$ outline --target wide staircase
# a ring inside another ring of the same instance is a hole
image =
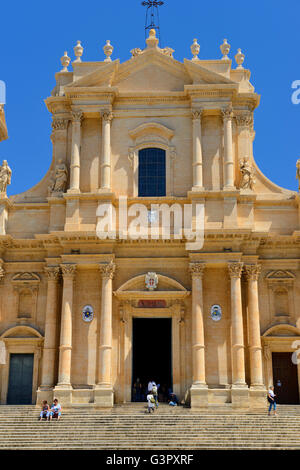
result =
[[[98,411],[89,406],[81,406],[64,410],[62,418],[59,422],[38,422],[39,410],[34,406],[0,406],[0,449],[13,449],[17,450],[32,449],[78,449],[133,450],[216,449],[300,449],[300,406],[278,406],[278,417],[268,417],[266,411],[239,412],[232,409],[230,405],[215,407],[199,412],[183,407],[172,408],[162,403],[154,414],[149,415],[143,403],[114,406],[113,410],[105,411]]]

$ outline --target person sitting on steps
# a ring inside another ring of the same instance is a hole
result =
[[[60,420],[62,411],[62,407],[61,406],[58,402],[58,399],[56,398],[54,398],[50,413],[49,419],[51,422],[53,418]]]
[[[44,419],[48,420],[47,419],[49,418],[50,410],[49,403],[48,405],[47,400],[43,400],[42,403],[42,411],[40,413],[40,419],[38,420],[42,421]]]

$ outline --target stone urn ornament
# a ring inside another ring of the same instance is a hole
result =
[[[242,69],[244,68],[242,64],[243,64],[245,57],[246,56],[242,53],[240,48],[239,47],[237,54],[235,56],[236,63],[238,64],[237,69]]]
[[[71,60],[70,57],[68,57],[67,51],[65,51],[63,56],[61,58],[61,63],[63,67],[64,68],[60,71],[63,72],[68,72],[68,67],[70,63]]]
[[[192,61],[195,61],[199,60],[198,55],[200,51],[200,46],[197,41],[197,38],[194,38],[193,41],[193,43],[190,48],[193,56]]]
[[[225,39],[224,38],[223,43],[220,47],[222,54],[223,55],[222,60],[229,60],[228,54],[229,54],[231,46],[230,45],[227,41],[227,39]]]
[[[77,63],[81,62],[81,57],[83,53],[83,48],[80,40],[78,40],[76,46],[74,48],[74,53],[76,57],[75,61],[73,62]]]
[[[110,62],[112,61],[111,56],[113,52],[114,48],[113,47],[110,43],[110,40],[106,40],[106,43],[104,47],[103,48],[104,54],[106,55],[106,59],[104,59],[104,62]]]

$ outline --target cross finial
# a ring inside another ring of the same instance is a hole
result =
[[[159,19],[158,7],[163,5],[165,1],[155,0],[147,0],[140,3],[143,4],[141,5],[146,7],[145,31],[145,39],[147,36],[147,31],[152,29],[156,30],[159,38],[160,38],[160,34]]]

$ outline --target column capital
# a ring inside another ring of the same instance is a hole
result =
[[[206,265],[204,262],[192,262],[190,263],[189,264],[189,270],[192,277],[193,278],[195,277],[203,279],[204,272]]]
[[[260,264],[256,264],[248,265],[246,263],[245,267],[245,271],[246,277],[248,281],[257,281],[258,279],[262,268]]]
[[[193,121],[194,120],[201,120],[202,115],[203,113],[203,109],[201,108],[197,108],[199,109],[192,109],[191,112]]]
[[[72,121],[75,122],[81,122],[83,118],[83,112],[80,110],[73,110],[71,113],[72,117]]]
[[[74,279],[76,273],[77,265],[75,264],[61,264],[60,266],[62,270],[62,274],[64,279]]]
[[[113,119],[113,113],[109,110],[104,110],[101,112],[101,116],[104,121],[106,121],[111,122]]]
[[[99,264],[99,268],[102,279],[113,279],[116,268],[116,264],[111,261],[108,263],[101,263]]]
[[[47,266],[44,268],[44,272],[46,273],[48,280],[49,281],[58,281],[60,277],[60,267],[58,266]]]
[[[238,130],[240,131],[244,129],[252,129],[253,123],[253,113],[249,111],[239,114],[235,114],[236,122],[237,122]]]
[[[233,117],[233,110],[231,105],[228,106],[223,108],[221,108],[221,112],[223,117],[223,120],[226,121],[231,120]]]
[[[229,274],[231,279],[237,278],[241,278],[242,271],[243,267],[243,263],[241,262],[229,262],[228,265]]]
[[[53,130],[53,132],[58,131],[62,131],[67,129],[68,124],[69,120],[68,119],[58,118],[53,118],[51,125]]]

